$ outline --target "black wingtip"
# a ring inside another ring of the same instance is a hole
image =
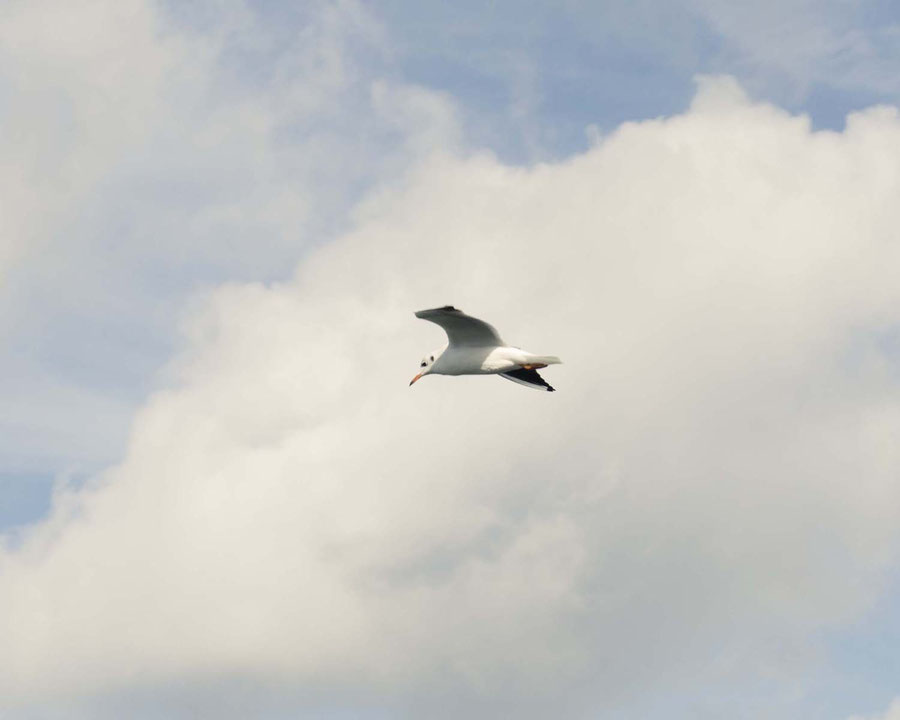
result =
[[[500,373],[503,377],[523,384],[535,389],[551,392],[555,392],[555,388],[551,386],[540,376],[536,370],[532,369],[517,368],[506,372]]]
[[[461,312],[458,309],[451,305],[447,305],[440,308],[439,309],[443,311]]]

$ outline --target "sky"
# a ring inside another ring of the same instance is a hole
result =
[[[15,0],[0,7],[0,527],[0,717],[6,718],[380,718],[411,717],[900,719],[900,286],[900,209],[900,11],[893,3],[797,0],[746,4],[713,1],[413,3],[94,0]],[[450,303],[492,322],[511,343],[564,360],[546,371],[553,395],[493,379],[428,377],[408,388],[421,356],[444,342],[439,328],[415,320],[413,311]]]

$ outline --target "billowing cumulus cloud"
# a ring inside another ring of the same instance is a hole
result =
[[[147,4],[139,0],[112,3],[96,0],[76,6],[52,1],[41,3],[7,3],[0,12],[0,56],[2,63],[0,93],[4,103],[4,130],[1,147],[7,160],[1,174],[5,229],[0,263],[9,262],[27,252],[43,249],[48,235],[72,219],[72,212],[89,197],[95,183],[120,152],[143,139],[158,117],[160,107],[157,101],[165,79],[180,59],[178,46],[170,37],[158,37],[159,23]]]
[[[9,541],[0,558],[0,694],[20,707],[82,702],[137,690],[158,692],[237,679],[276,696],[334,704],[356,697],[362,705],[436,716],[569,713],[641,706],[650,691],[697,689],[776,678],[802,683],[818,631],[853,619],[871,603],[897,546],[900,410],[894,345],[898,315],[900,120],[893,109],[878,108],[849,117],[844,133],[811,132],[807,119],[748,101],[729,79],[706,79],[687,113],[667,119],[624,125],[582,155],[527,169],[506,166],[487,154],[434,153],[358,206],[352,229],[302,262],[289,283],[221,285],[184,320],[182,352],[168,369],[169,387],[150,397],[135,419],[125,459],[80,490],[60,491],[51,518]],[[427,378],[408,389],[420,355],[444,342],[439,329],[415,319],[411,311],[448,302],[494,322],[510,343],[563,357],[565,364],[545,371],[558,393],[539,394],[495,378]]]
[[[239,1],[169,5],[141,0],[94,0],[80,4],[43,0],[39,3],[11,2],[0,8],[0,110],[2,114],[0,189],[4,230],[0,239],[0,341],[12,351],[0,356],[0,448],[5,472],[84,474],[122,456],[123,430],[170,350],[175,315],[196,288],[226,281],[285,277],[308,249],[329,239],[346,221],[348,210],[374,177],[390,175],[429,145],[456,146],[455,108],[441,94],[385,77],[389,54],[379,21],[355,1],[303,3],[281,24]]]
[[[855,715],[850,718],[850,720],[897,720],[900,716],[900,699],[895,699],[884,713],[873,716],[865,716]]]
[[[897,18],[889,8],[866,2],[849,4],[832,0],[792,0],[777,3],[759,2],[752,10],[747,6],[715,0],[688,0],[685,6],[708,24],[709,28],[722,42],[723,63],[768,86],[786,85],[787,96],[804,96],[816,88],[855,93],[882,94],[892,98],[897,90],[896,68],[898,57],[894,39],[898,31]]]

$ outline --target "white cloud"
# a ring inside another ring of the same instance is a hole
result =
[[[885,712],[877,715],[865,716],[855,715],[850,717],[849,720],[900,720],[900,698],[894,700]]]
[[[748,81],[759,82],[769,89],[785,83],[791,95],[804,97],[815,84],[855,92],[867,91],[892,96],[898,91],[896,68],[898,59],[896,39],[899,27],[896,22],[874,21],[879,9],[876,3],[848,3],[837,0],[792,0],[788,2],[766,2],[749,5],[712,0],[689,0],[687,6],[695,11],[723,41],[722,59],[729,67],[746,74]]]
[[[381,77],[391,54],[378,21],[355,1],[305,4],[288,23],[277,24],[238,0],[170,7],[145,0],[66,2],[5,3],[0,13],[0,100],[4,113],[0,186],[4,228],[0,242],[0,340],[15,351],[0,354],[0,395],[7,400],[0,416],[0,452],[7,468],[54,473],[67,461],[92,470],[121,456],[122,421],[169,352],[175,314],[195,289],[227,280],[284,278],[300,257],[341,228],[360,194],[378,177],[397,172],[430,146],[453,146],[457,138],[454,108],[444,96]],[[71,423],[72,414],[97,418],[96,423]]]
[[[900,294],[895,278],[900,123],[894,110],[878,109],[852,116],[844,133],[810,133],[808,120],[748,102],[732,82],[710,79],[684,116],[620,127],[582,156],[529,169],[505,167],[490,156],[435,155],[360,206],[353,230],[315,252],[283,284],[228,284],[214,291],[185,324],[185,350],[170,369],[171,387],[150,397],[136,418],[126,458],[84,490],[60,493],[53,515],[0,554],[0,694],[27,708],[140,687],[164,688],[235,676],[303,697],[355,697],[422,715],[522,713],[620,707],[676,682],[684,688],[796,668],[798,652],[819,629],[854,618],[869,605],[896,550],[900,414],[895,362],[880,342],[897,324]],[[548,377],[560,391],[548,397],[492,378],[430,378],[406,387],[422,352],[442,342],[438,330],[412,318],[412,310],[449,302],[496,322],[507,339],[565,359]]]
[[[0,11],[0,56],[4,115],[3,154],[6,159],[2,176],[5,232],[8,255],[44,248],[46,234],[70,221],[73,208],[91,194],[98,179],[123,150],[145,138],[162,110],[158,101],[166,77],[181,59],[177,42],[163,32],[149,4],[140,0],[113,2],[94,0],[76,5],[48,0],[40,3],[7,2]]]

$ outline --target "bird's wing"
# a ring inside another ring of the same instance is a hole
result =
[[[500,373],[502,377],[517,383],[539,390],[554,392],[555,390],[540,376],[536,370],[528,370],[521,368],[504,373]]]
[[[449,339],[450,346],[466,346],[485,347],[500,346],[504,344],[496,330],[489,324],[483,321],[467,315],[452,306],[445,306],[440,308],[419,311],[415,313],[416,317],[435,323],[444,329]]]

